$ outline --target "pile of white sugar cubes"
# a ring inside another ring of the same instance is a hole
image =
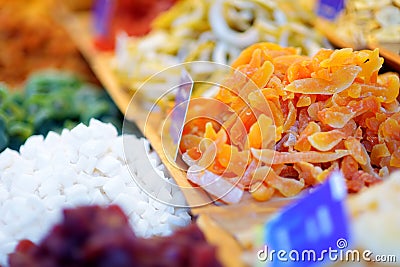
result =
[[[0,264],[6,265],[8,253],[13,251],[19,240],[26,239],[37,242],[45,235],[54,224],[61,221],[62,209],[84,205],[98,205],[117,204],[123,209],[137,235],[143,237],[158,235],[169,235],[174,229],[190,224],[191,218],[182,193],[171,178],[165,176],[164,167],[155,153],[151,152],[148,142],[133,135],[119,135],[114,126],[92,119],[88,126],[80,124],[71,130],[64,129],[61,134],[50,132],[45,138],[39,135],[30,137],[21,148],[19,152],[7,149],[0,154]],[[173,202],[175,205],[164,204]],[[158,201],[158,197],[164,201]]]

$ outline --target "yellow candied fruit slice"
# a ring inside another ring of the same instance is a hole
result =
[[[215,141],[217,137],[217,134],[213,127],[212,123],[211,122],[207,122],[205,128],[205,132],[204,137],[207,138],[211,139],[211,140]]]
[[[250,128],[250,130],[248,136],[248,141],[247,139],[248,144],[249,145],[245,147],[260,148],[267,148],[271,143],[275,141],[274,134],[275,136],[275,127],[273,126],[273,122],[271,118],[263,114],[261,114],[257,120],[257,122],[253,124]]]
[[[294,147],[296,150],[301,151],[310,151],[311,147],[311,145],[309,141],[308,142],[308,137],[313,134],[321,131],[321,129],[319,125],[313,121],[311,121],[304,129],[300,134],[298,139]]]
[[[257,181],[251,185],[250,190],[251,196],[256,200],[262,202],[266,201],[270,199],[271,199],[274,194],[275,190],[274,188],[270,187],[263,183],[259,181]]]
[[[381,158],[391,156],[391,155],[385,143],[381,144],[378,144],[373,147],[371,153],[371,163],[376,164],[374,165],[379,165]]]
[[[345,140],[344,144],[346,148],[350,153],[350,154],[358,163],[362,165],[366,165],[368,160],[367,157],[366,153],[363,152],[364,150],[362,146],[363,146],[360,142],[360,141],[353,137],[348,137],[347,140]]]
[[[312,103],[311,97],[306,95],[301,95],[298,100],[296,104],[296,107],[303,107],[310,106]]]
[[[400,152],[398,151],[396,151],[391,155],[390,160],[390,166],[400,168]]]
[[[318,132],[314,133],[307,138],[311,145],[316,149],[320,151],[328,151],[335,147],[338,143],[340,143],[345,136],[341,131],[337,130],[331,130],[333,131],[323,132]]]

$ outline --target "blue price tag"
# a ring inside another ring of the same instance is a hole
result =
[[[340,172],[334,172],[326,182],[311,193],[286,209],[266,224],[265,234],[266,248],[263,255],[264,259],[269,262],[268,266],[276,267],[285,266],[317,266],[328,260],[337,257],[342,249],[347,248],[347,243],[349,239],[349,230],[347,212],[346,214],[344,199],[346,198],[347,192],[343,177]]]
[[[344,8],[344,0],[319,0],[318,4],[317,13],[318,16],[325,18],[329,20],[334,20]]]
[[[99,36],[106,36],[108,35],[110,31],[110,27],[112,16],[113,8],[114,10],[115,1],[109,0],[97,0],[95,3],[94,7],[94,11],[93,15],[94,19],[94,27],[95,33]]]

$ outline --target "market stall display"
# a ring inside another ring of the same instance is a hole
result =
[[[27,240],[21,241],[18,246],[16,252],[10,255],[10,267],[37,267],[45,265],[51,267],[74,266],[78,267],[95,266],[112,266],[116,267],[139,266],[145,266],[220,267],[221,265],[216,258],[215,247],[208,244],[201,230],[194,224],[178,230],[169,237],[140,238],[135,235],[128,222],[128,218],[118,206],[113,205],[108,207],[90,206],[68,209],[63,212],[63,220],[52,228],[46,236],[36,245]],[[80,251],[77,255],[74,251]]]
[[[76,75],[69,72],[52,70],[48,70],[35,73],[28,77],[21,89],[17,91],[10,90],[6,84],[0,84],[0,151],[2,151],[7,147],[17,150],[24,143],[26,139],[32,135],[39,134],[45,135],[50,131],[60,132],[65,128],[72,128],[81,122],[88,123],[91,118],[101,119],[104,122],[110,122],[114,124],[121,133],[122,126],[122,115],[105,91],[93,84],[83,81]]]
[[[346,201],[351,213],[351,220],[343,222],[325,211],[315,210],[326,231],[329,225],[351,226],[355,249],[371,249],[375,253],[397,255],[396,201],[399,161],[399,74],[383,72],[391,68],[397,70],[400,65],[373,46],[363,50],[352,49],[343,41],[337,50],[319,49],[326,44],[323,37],[315,31],[314,1],[207,0],[194,2],[180,0],[167,12],[155,20],[154,29],[146,37],[136,38],[121,34],[114,53],[96,49],[94,42],[93,14],[60,12],[55,15],[69,32],[96,75],[125,117],[124,127],[133,119],[148,140],[140,139],[125,132],[120,137],[113,126],[95,120],[73,127],[66,117],[57,122],[58,133],[44,131],[42,136],[30,136],[33,132],[17,126],[10,127],[17,135],[29,137],[19,152],[7,149],[0,156],[0,214],[5,214],[0,221],[0,264],[7,262],[4,253],[16,250],[10,258],[12,266],[43,266],[43,258],[37,256],[38,250],[49,259],[59,259],[60,246],[49,246],[56,241],[69,241],[84,232],[85,240],[78,244],[81,251],[91,250],[91,263],[116,264],[116,251],[129,254],[127,261],[135,254],[162,244],[160,250],[152,253],[150,259],[138,257],[150,264],[161,264],[165,252],[173,265],[205,264],[219,266],[215,257],[226,267],[246,267],[243,252],[258,242],[267,242],[264,235],[249,235],[259,225],[266,226],[268,221],[282,213],[287,205],[298,203],[328,183],[329,174],[335,170],[341,170],[350,195]],[[198,90],[197,84],[188,110],[180,150],[190,169],[180,168],[166,156],[162,141],[165,111],[172,111],[175,100],[156,108],[155,122],[147,119],[149,103],[154,104],[154,97],[185,79],[185,71],[173,77],[168,72],[156,73],[174,64],[193,60],[208,60],[233,66],[226,77],[219,76],[210,69],[189,70],[195,81],[217,82],[216,91]],[[89,107],[96,107],[94,98],[85,96],[75,98],[66,93],[59,97],[37,97],[39,103],[56,104],[49,114],[61,107],[56,117],[69,113],[69,108],[79,106],[73,123],[92,117]],[[0,118],[0,130],[12,122],[3,117],[21,118],[43,122],[40,116],[18,111],[26,97],[23,92],[9,98],[10,93],[1,88],[0,99],[14,99],[13,103]],[[204,236],[191,226],[181,231],[193,231],[200,242],[199,247],[187,245],[165,249],[166,243],[182,240],[172,233],[193,222],[204,232]],[[82,227],[63,222],[45,237],[52,225],[61,219],[61,209],[99,203],[103,208],[89,207],[66,211],[64,219],[72,215]],[[356,4],[399,7],[396,1],[355,1]],[[196,106],[196,100],[202,98],[217,101],[226,107],[221,110],[204,101]],[[146,80],[146,98],[132,97]],[[113,238],[106,225],[113,217],[118,234]],[[51,95],[41,80],[34,91]],[[286,221],[297,228],[301,216],[295,216]],[[392,19],[374,11],[379,23]],[[211,111],[217,115],[218,121],[202,117]],[[117,207],[105,208],[109,204],[119,204],[126,218]],[[311,231],[311,237],[321,238],[320,231]],[[250,262],[257,262],[257,252],[252,252]],[[381,265],[361,262],[357,266],[377,266]],[[103,227],[91,220],[98,215]],[[147,238],[156,235],[171,235],[166,238]],[[60,229],[70,229],[71,234],[65,235]],[[335,35],[327,26],[323,32]],[[294,240],[304,232],[289,236]],[[217,250],[203,242],[207,239]],[[0,139],[9,135],[0,132]],[[384,8],[383,14],[393,14]],[[188,259],[190,252],[197,256]],[[20,241],[23,237],[34,241]]]
[[[0,213],[2,217],[0,221],[0,263],[4,264],[8,253],[12,252],[20,239],[29,239],[34,242],[38,242],[54,223],[59,220],[63,208],[94,204],[102,205],[117,204],[124,210],[136,234],[142,237],[171,234],[174,229],[187,225],[192,220],[186,208],[178,208],[186,204],[181,192],[170,184],[162,188],[152,187],[155,196],[168,200],[176,206],[160,203],[139,187],[137,180],[142,180],[146,183],[153,184],[164,180],[174,184],[173,179],[166,175],[157,155],[151,151],[148,142],[131,135],[118,135],[116,128],[112,125],[92,119],[88,126],[80,124],[71,130],[64,129],[61,134],[49,132],[46,137],[39,135],[29,137],[19,152],[7,149],[0,154]],[[123,152],[127,147],[131,148],[127,157]]]

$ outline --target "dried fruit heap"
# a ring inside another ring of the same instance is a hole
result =
[[[216,259],[215,248],[207,243],[201,230],[194,224],[179,230],[171,236],[146,239],[136,237],[131,229],[127,218],[118,206],[101,207],[97,206],[86,206],[78,208],[65,210],[63,222],[55,226],[46,238],[38,245],[26,240],[20,242],[16,251],[10,255],[9,262],[11,267],[34,267],[45,266],[49,267],[76,266],[112,266],[117,267],[140,266],[144,267],[163,266],[197,266],[220,267],[221,265]]]
[[[369,185],[378,182],[394,168],[400,167],[400,115],[397,97],[399,93],[399,78],[397,73],[377,74],[383,63],[378,50],[353,51],[349,48],[334,50],[321,49],[314,57],[300,56],[296,48],[283,48],[277,45],[268,43],[258,43],[244,50],[232,66],[248,77],[257,86],[251,86],[236,73],[220,89],[215,98],[228,106],[231,110],[225,112],[223,125],[218,125],[205,119],[193,121],[185,126],[181,149],[192,161],[192,166],[207,168],[195,177],[189,173],[188,178],[195,182],[203,176],[212,177],[228,181],[237,188],[250,190],[255,199],[266,201],[277,191],[284,196],[292,196],[298,194],[303,188],[321,183],[331,170],[340,169],[345,175],[349,192],[356,192]],[[213,161],[203,159],[210,155],[215,155]],[[241,198],[236,197],[234,202]]]

